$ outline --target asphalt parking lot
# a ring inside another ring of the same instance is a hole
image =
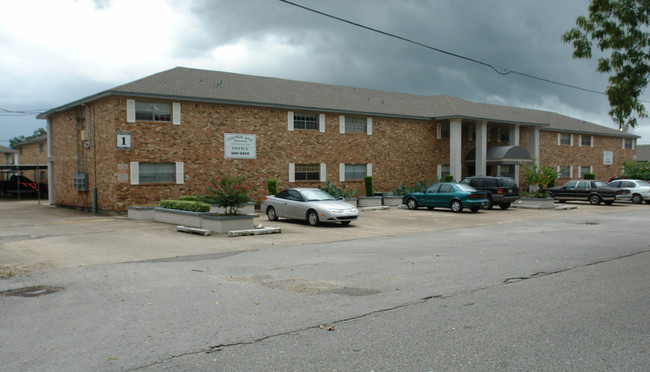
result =
[[[557,217],[614,213],[632,208],[650,208],[647,204],[616,203],[611,206],[593,206],[586,203],[565,203],[578,208],[567,210],[539,210],[512,208],[508,209],[481,210],[477,213],[455,213],[445,209],[431,211],[424,209],[413,211],[396,207],[385,210],[362,211],[360,219],[347,226],[336,224],[325,224],[315,227],[308,226],[304,221],[281,220],[271,223],[263,214],[254,219],[254,224],[281,228],[281,234],[238,237],[228,237],[224,234],[201,236],[177,232],[175,225],[152,221],[132,220],[123,215],[106,216],[92,214],[77,210],[52,206],[32,200],[14,200],[2,199],[0,203],[0,278],[28,271],[66,267],[167,259],[176,257],[217,255],[235,251],[268,249],[277,246],[283,246],[396,236],[441,230],[457,229],[475,226],[495,225],[495,233],[507,234],[507,225],[538,219],[552,219]]]

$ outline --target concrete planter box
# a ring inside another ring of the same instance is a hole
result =
[[[357,206],[358,206],[358,198],[344,198],[344,200],[343,201],[352,205]]]
[[[525,198],[521,197],[515,206],[525,208],[544,209],[555,209],[555,202],[554,198]]]
[[[386,206],[400,206],[402,203],[402,197],[400,196],[383,196],[383,205]]]
[[[246,202],[242,208],[239,208],[239,211],[243,214],[254,214],[255,212],[255,203],[253,202]],[[210,212],[212,213],[223,214],[225,213],[225,208],[216,206],[217,205],[212,205]]]
[[[202,228],[208,230],[219,233],[226,233],[230,231],[241,230],[246,230],[253,229],[253,222],[254,214],[247,214],[243,215],[229,216],[211,215],[201,216]]]
[[[382,206],[382,197],[380,196],[376,196],[368,197],[360,196],[358,199],[358,206],[361,207],[369,207]]]
[[[253,221],[254,215],[252,214],[229,216],[218,215],[211,212],[195,212],[154,207],[154,220],[161,222],[173,224],[182,226],[200,228],[219,233],[225,233],[234,230],[244,230],[253,228]]]
[[[128,206],[128,212],[127,217],[131,219],[142,220],[154,220],[154,208],[156,207],[150,206]]]

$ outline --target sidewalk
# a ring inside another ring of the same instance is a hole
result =
[[[358,239],[380,239],[385,237],[439,230],[460,229],[476,226],[495,225],[495,233],[507,235],[507,225],[529,220],[558,218],[566,216],[589,215],[625,211],[631,208],[649,208],[645,205],[617,204],[610,206],[594,206],[576,203],[579,208],[565,211],[514,209],[456,213],[443,209],[431,211],[424,209],[414,211],[392,207],[388,210],[362,211],[360,219],[347,226],[336,224],[325,224],[315,227],[308,226],[304,221],[281,220],[271,223],[264,214],[255,218],[254,224],[281,228],[282,233],[259,236],[229,237],[225,234],[203,236],[176,232],[176,226],[152,221],[132,220],[122,216],[99,216],[75,210],[51,206],[32,200],[0,200],[0,278],[22,272],[67,267],[165,259],[175,257],[221,255],[230,252],[267,249],[277,246],[296,245],[325,242],[336,242]]]

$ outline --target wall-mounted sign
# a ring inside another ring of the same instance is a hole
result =
[[[250,134],[240,134],[224,133],[224,154],[225,158],[238,159],[256,159],[256,135]]]
[[[130,150],[131,148],[131,139],[130,132],[117,132],[117,149],[120,150]]]
[[[612,165],[613,163],[613,152],[611,151],[604,151],[603,154],[603,164],[606,165]]]

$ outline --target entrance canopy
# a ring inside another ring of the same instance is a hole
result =
[[[488,147],[486,151],[486,163],[489,165],[518,165],[522,163],[532,162],[531,154],[526,149],[521,146],[497,146],[495,147]],[[465,158],[466,163],[475,163],[476,159],[476,150],[473,148]]]

